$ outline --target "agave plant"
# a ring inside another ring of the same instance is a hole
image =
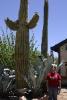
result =
[[[52,57],[45,58],[41,56],[38,56],[36,60],[36,64],[34,65],[31,64],[31,66],[28,73],[28,77],[26,78],[25,76],[25,80],[26,79],[28,84],[30,88],[32,88],[37,91],[39,88],[40,90],[41,83],[43,79],[43,78],[45,74],[45,78],[47,74],[50,69],[50,65],[54,62],[53,61]]]

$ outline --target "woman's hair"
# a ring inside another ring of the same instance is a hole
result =
[[[51,64],[51,67],[53,67],[57,68],[57,65],[55,64]]]
[[[50,64],[53,66],[57,67],[57,65],[55,64]]]

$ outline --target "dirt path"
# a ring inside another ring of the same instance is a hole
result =
[[[60,93],[57,98],[59,99],[57,100],[67,100],[67,89],[63,88],[62,88],[60,92]],[[47,98],[46,95],[45,96],[39,99],[32,99],[35,100],[48,100],[48,96]]]
[[[67,89],[61,89],[61,91],[59,95],[58,96],[58,100],[67,100]]]

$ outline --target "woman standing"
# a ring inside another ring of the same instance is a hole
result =
[[[51,67],[51,71],[48,73],[47,78],[47,88],[49,99],[47,100],[57,100],[58,88],[58,86],[60,90],[61,88],[61,76],[60,76],[58,72],[57,74],[57,65],[56,64],[52,64]]]

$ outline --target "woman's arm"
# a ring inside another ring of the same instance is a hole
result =
[[[61,80],[59,80],[59,87],[61,90]]]

